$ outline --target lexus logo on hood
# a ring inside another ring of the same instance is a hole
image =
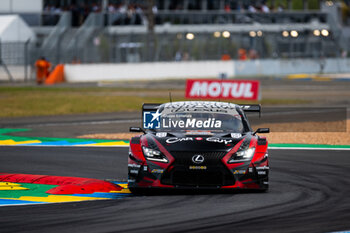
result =
[[[192,161],[197,164],[203,163],[204,161],[204,157],[201,155],[195,155],[192,157]]]

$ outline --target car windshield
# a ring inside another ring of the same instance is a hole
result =
[[[198,112],[186,112],[182,113],[176,112],[178,113],[174,113],[162,114],[160,117],[160,122],[159,127],[154,130],[159,131],[201,131],[224,132],[228,132],[243,133],[243,125],[241,116],[238,114],[232,115],[225,113]]]

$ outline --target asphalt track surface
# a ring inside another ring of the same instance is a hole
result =
[[[70,138],[88,134],[105,133],[128,132],[130,126],[141,126],[141,111],[137,112],[115,113],[85,114],[78,115],[56,116],[25,117],[19,118],[4,118],[0,119],[0,128],[24,128],[31,129],[31,131],[19,132],[14,133],[12,135],[28,137],[49,137]],[[329,127],[317,128],[310,127],[303,130],[307,132],[346,132],[346,125],[345,121],[350,113],[347,113],[347,108],[343,107],[280,107],[263,107],[261,119],[256,112],[248,115],[251,124],[254,130],[256,124],[282,123],[319,121],[317,122],[343,121],[344,123],[336,128],[329,129]],[[285,128],[285,131],[293,131],[293,129]],[[272,126],[271,131],[276,131]]]
[[[229,193],[207,192],[191,192],[128,197],[124,199],[73,203],[0,207],[0,232],[160,232],[326,232],[346,230],[350,230],[350,151],[276,150],[270,150],[270,189],[269,193],[235,192]],[[105,148],[41,147],[0,147],[0,172],[10,172],[85,177],[104,179],[120,179],[125,180],[127,176],[127,148]]]

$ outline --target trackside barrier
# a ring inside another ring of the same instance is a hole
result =
[[[45,80],[45,84],[48,85],[50,85],[58,83],[64,82],[64,65],[62,64],[60,64],[56,66],[54,70],[50,73],[49,77]]]
[[[65,78],[67,82],[87,82],[110,81],[133,80],[142,80],[173,79],[202,78],[216,77],[221,73],[226,73],[228,76],[234,76],[233,61],[189,61],[187,62],[163,62],[141,63],[111,64],[69,64],[65,65]]]
[[[142,80],[178,79],[199,78],[210,78],[217,77],[221,74],[225,74],[229,77],[239,76],[240,77],[279,76],[283,76],[293,74],[344,73],[350,73],[350,59],[346,58],[331,58],[327,59],[272,59],[241,61],[200,61],[166,62],[140,63],[99,64],[66,64],[64,70],[64,74],[66,82],[88,82],[111,81]]]
[[[234,64],[235,76],[274,76],[294,74],[308,74],[331,73],[350,73],[350,59],[346,58],[329,58],[327,59],[266,59],[262,60],[240,61],[235,61]]]

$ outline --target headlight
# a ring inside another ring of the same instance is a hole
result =
[[[147,160],[161,162],[168,163],[168,160],[160,151],[144,147],[142,147],[143,149],[143,153],[145,157]]]
[[[228,162],[228,163],[232,163],[242,161],[246,161],[250,160],[253,156],[255,151],[255,147],[252,147],[245,150],[238,151],[235,153],[233,155]]]

